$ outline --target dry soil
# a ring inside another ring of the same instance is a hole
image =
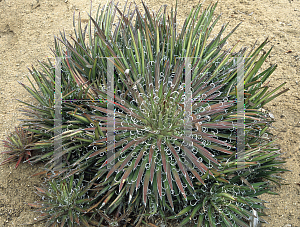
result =
[[[280,175],[287,180],[282,182],[288,184],[274,190],[280,195],[263,195],[259,197],[269,202],[266,219],[269,224],[263,225],[276,227],[289,226],[300,227],[300,187],[295,183],[300,183],[299,170],[300,155],[299,151],[300,121],[300,111],[298,106],[300,102],[299,89],[300,78],[299,74],[300,52],[300,0],[220,0],[214,15],[223,14],[215,29],[216,34],[225,22],[230,22],[226,34],[241,21],[244,21],[239,28],[229,40],[228,47],[232,46],[239,40],[237,50],[243,47],[251,48],[257,39],[260,44],[267,36],[272,40],[265,50],[274,47],[263,68],[264,69],[273,64],[279,64],[277,68],[270,78],[270,85],[273,89],[286,81],[285,87],[291,90],[268,104],[266,108],[274,115],[276,121],[271,129],[283,154],[282,156],[287,162],[283,167],[292,171]],[[72,23],[74,10],[77,18],[79,12],[81,12],[82,22],[86,23],[90,6],[90,1],[74,0],[0,0],[0,140],[2,140],[21,123],[17,120],[23,117],[18,110],[22,106],[15,99],[31,102],[31,98],[27,92],[17,81],[30,85],[25,75],[31,77],[26,67],[37,66],[37,60],[44,60],[52,55],[49,48],[54,46],[53,35],[59,36],[59,31],[65,30],[66,34],[72,34],[73,30]],[[42,165],[31,166],[25,163],[14,169],[15,163],[0,167],[0,226],[11,227],[26,225],[40,227],[45,225],[30,225],[37,214],[32,211],[25,203],[32,202],[38,199],[34,186],[40,186],[43,178],[39,177],[29,178],[32,174],[37,173]],[[191,0],[178,0],[178,18],[181,25],[192,7],[196,5],[199,1]],[[146,3],[150,9],[158,10],[161,5],[168,4],[167,11],[175,4],[175,0],[147,0]],[[93,15],[95,15],[98,4],[104,5],[106,1],[93,0]],[[204,8],[214,1],[202,1]],[[121,0],[119,5],[123,8],[125,1]],[[141,10],[141,1],[135,1]],[[0,151],[5,150],[1,142]],[[2,154],[0,160],[4,160]]]

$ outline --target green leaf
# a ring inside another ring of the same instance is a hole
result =
[[[211,226],[216,227],[216,222],[214,218],[212,217],[212,213],[213,211],[212,206],[209,205],[208,208],[208,214],[209,222]]]

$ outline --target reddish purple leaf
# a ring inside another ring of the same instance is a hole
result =
[[[135,146],[136,146],[144,141],[148,139],[149,136],[147,136],[149,135],[145,136],[141,138],[136,141]]]
[[[167,141],[167,146],[169,147],[175,158],[179,167],[187,180],[190,186],[194,189],[193,185],[189,177],[187,172],[183,166],[178,154],[177,153],[172,145],[168,142]]]
[[[109,150],[113,147],[117,148],[118,147],[122,145],[125,141],[128,141],[128,137],[127,137],[123,139],[114,145],[115,144],[111,144],[106,147],[95,152],[90,155],[89,158],[93,157],[103,152],[106,152],[106,149]],[[108,164],[109,163],[116,158],[121,154],[121,151],[117,152],[114,156],[112,156],[108,159],[107,160]],[[99,168],[101,168],[106,165],[104,164]]]
[[[114,129],[117,130],[122,130],[135,131],[137,130],[137,127],[118,127]]]
[[[178,187],[180,190],[185,199],[187,199],[187,197],[184,191],[183,186],[181,182],[180,178],[176,170],[175,169],[175,168],[172,169],[173,175],[174,177]]]
[[[44,189],[37,187],[35,187],[38,191],[44,194],[46,193]]]
[[[190,170],[197,179],[204,185],[205,185],[204,181],[203,180],[200,176],[197,171],[190,166]]]
[[[135,141],[133,140],[131,141],[122,149],[121,153],[122,153],[127,150],[135,144]]]
[[[165,152],[161,146],[161,143],[162,139],[160,138],[157,139],[157,144],[158,148],[160,151],[162,162],[163,166],[165,171],[167,171],[166,163],[166,159]]]
[[[118,172],[122,171],[122,170],[126,165],[132,158],[132,155],[134,151],[131,151],[131,153],[127,155],[127,156],[118,170]]]
[[[116,171],[116,169],[123,163],[119,162],[113,166],[109,172],[106,177],[106,181],[111,175],[112,174]]]
[[[144,146],[144,149],[141,151],[140,152],[138,155],[134,165],[134,170],[136,168],[140,161],[143,156],[145,148]]]
[[[119,192],[120,192],[126,180],[126,177],[127,179],[130,173],[131,173],[133,168],[133,164],[132,163],[130,167],[128,167],[128,168],[123,175],[121,179],[121,182],[119,188]]]
[[[143,189],[143,201],[145,206],[146,206],[147,198],[147,193],[149,181],[150,176],[150,172],[148,169],[145,174]]]
[[[132,196],[134,192],[135,185],[136,184],[132,183],[130,188],[129,197],[129,201],[128,201],[129,203],[132,199]]]
[[[170,167],[170,165],[168,161],[166,168],[166,172],[167,176],[166,174],[169,183],[170,189],[173,190],[172,180],[171,176]]]
[[[220,84],[222,85],[219,85],[215,87],[209,91],[205,93],[206,97],[208,97],[212,94],[217,91],[224,86],[224,84]]]
[[[210,148],[223,152],[224,153],[231,154],[234,153],[230,151],[223,148],[217,146],[211,145]]]
[[[167,183],[165,180],[165,185],[167,197],[170,204],[174,212],[174,207],[172,198],[170,188],[169,188]]]
[[[156,159],[153,157],[152,156],[150,167],[151,165],[150,170],[150,176],[151,184],[153,182],[154,174],[154,172],[156,164],[154,160]]]
[[[17,168],[21,161],[22,161],[23,157],[23,155],[19,157],[19,159],[16,164],[15,168]]]
[[[198,167],[200,171],[204,173],[208,170],[206,166],[201,162],[199,162],[198,158],[188,149],[185,147],[180,145],[181,149],[183,149],[190,158],[191,161]],[[212,176],[214,175],[210,172],[212,171],[209,171],[210,175],[212,175]]]
[[[220,140],[205,136],[203,136],[203,139],[205,139],[213,142],[216,143],[226,146],[231,147],[235,147],[233,146],[232,145]]]
[[[158,170],[156,174],[157,176],[157,183],[158,191],[161,199],[162,197],[162,186],[161,171],[161,166],[158,166],[159,169]]]
[[[144,174],[145,166],[146,163],[144,161],[141,165],[138,175],[136,185],[136,191],[141,181],[143,174]]]
[[[194,142],[194,144],[197,148],[201,150],[200,153],[211,161],[218,165],[219,164],[216,159],[213,158],[211,153],[203,147],[197,143],[201,142],[199,141],[189,137],[184,137],[188,140]]]
[[[202,123],[201,126],[204,127],[211,128],[226,129],[232,129],[233,127],[232,123],[226,122],[223,122],[219,123]]]
[[[149,152],[149,164],[152,159],[152,155],[153,157],[154,150],[151,144]]]

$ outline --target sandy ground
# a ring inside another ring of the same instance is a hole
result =
[[[219,31],[223,23],[230,21],[226,34],[241,21],[244,21],[239,28],[229,40],[228,45],[231,46],[240,40],[237,50],[243,47],[251,48],[256,39],[260,43],[268,36],[273,39],[266,49],[267,50],[274,45],[271,55],[265,64],[263,70],[271,64],[277,63],[278,67],[273,74],[269,84],[274,88],[284,82],[290,91],[281,96],[267,106],[277,121],[271,131],[278,140],[277,144],[281,149],[287,162],[284,167],[292,171],[281,175],[287,184],[274,190],[281,195],[263,195],[259,197],[271,203],[266,203],[268,216],[266,220],[270,223],[262,226],[272,226],[276,227],[287,226],[300,227],[300,187],[295,183],[299,183],[299,168],[300,155],[299,150],[300,122],[299,97],[300,79],[299,72],[300,50],[300,0],[220,0],[214,15],[222,14],[222,18],[216,26],[215,33]],[[37,59],[43,60],[52,55],[49,48],[54,46],[53,35],[59,35],[59,31],[65,29],[67,35],[73,32],[72,23],[74,9],[77,17],[79,10],[83,19],[87,19],[91,1],[70,0],[0,0],[0,130],[0,140],[5,139],[7,134],[13,131],[14,127],[20,125],[18,119],[22,117],[18,109],[22,106],[14,99],[17,98],[29,102],[31,99],[28,94],[17,81],[30,85],[26,77],[29,73],[26,67],[37,66]],[[14,164],[0,167],[0,226],[21,226],[31,223],[36,214],[25,204],[38,199],[34,187],[41,185],[42,177],[28,178],[33,174],[38,172],[41,165],[31,166],[27,164],[20,165],[18,169],[14,169]],[[191,0],[178,0],[178,18],[182,25],[183,21],[190,11],[190,7],[194,6],[199,1]],[[171,4],[175,5],[175,1],[165,0],[146,0],[147,5],[156,12],[163,3],[168,5],[167,11],[171,9]],[[98,4],[105,5],[105,1],[93,0],[93,15],[95,15]],[[205,8],[211,1],[207,0],[202,4]],[[1,142],[0,151],[5,150]],[[119,3],[123,8],[125,0]],[[141,2],[137,1],[138,6],[142,6]],[[41,224],[28,226],[45,226]],[[4,159],[1,155],[0,161]]]

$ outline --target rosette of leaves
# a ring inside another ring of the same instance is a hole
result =
[[[265,193],[279,195],[272,191],[272,185],[267,180],[272,181],[281,186],[279,180],[282,179],[274,174],[289,170],[279,168],[280,164],[285,162],[277,159],[280,154],[279,149],[272,145],[273,141],[266,144],[258,146],[250,143],[249,148],[241,155],[237,157],[225,157],[221,155],[216,157],[222,166],[218,172],[214,172],[214,178],[207,174],[203,177],[207,187],[203,186],[202,184],[196,183],[195,190],[197,193],[192,196],[188,197],[188,202],[183,206],[186,207],[175,215],[168,217],[170,219],[178,219],[182,216],[181,226],[194,222],[196,226],[218,226],[219,223],[222,226],[249,226],[249,220],[253,217],[257,218],[261,223],[266,221],[260,216],[265,216],[264,209],[267,208],[263,205],[265,201],[256,197]],[[258,216],[253,215],[252,209],[258,210]]]
[[[34,133],[36,139],[32,145],[33,149],[40,150],[36,154],[28,160],[34,163],[41,161],[46,161],[50,156],[54,154],[53,145],[54,130],[57,130],[54,128],[55,110],[55,99],[54,95],[55,89],[55,66],[48,58],[48,63],[44,62],[38,62],[43,70],[38,70],[33,67],[31,71],[29,68],[30,73],[34,79],[38,87],[38,89],[34,86],[30,79],[27,77],[33,88],[31,88],[19,82],[32,96],[37,105],[35,105],[16,99],[20,102],[24,104],[29,108],[25,109],[21,109],[24,115],[30,117],[27,119],[20,119],[23,121],[22,126],[27,128],[27,131]],[[81,86],[77,87],[76,83],[64,76],[65,71],[61,71],[62,77],[61,83],[63,88],[62,93],[62,100],[70,99],[77,100],[84,100],[90,98],[88,90],[82,83]],[[77,103],[70,103],[62,103],[61,107],[62,119],[62,124],[61,128],[63,132],[66,130],[72,130],[73,126],[71,120],[75,120],[78,124],[79,120],[68,113],[72,110],[76,117],[76,109],[80,109],[81,105]],[[60,64],[59,60],[56,64]],[[64,157],[67,159],[71,157]]]
[[[185,64],[183,60],[173,58],[176,54],[180,54],[183,48],[188,48],[184,55],[188,57],[191,52],[191,41],[194,34],[195,38],[197,31],[184,35],[184,30],[181,34],[183,41],[191,40],[182,48],[181,39],[172,33],[176,21],[172,14],[167,25],[165,16],[159,20],[159,15],[154,19],[148,15],[149,23],[142,19],[140,13],[136,10],[139,23],[132,27],[131,22],[116,8],[121,15],[124,24],[119,24],[118,28],[123,28],[120,33],[115,33],[115,42],[107,43],[109,28],[105,28],[107,35],[105,38],[103,29],[91,18],[95,26],[99,46],[96,51],[103,51],[102,56],[116,56],[120,54],[126,55],[129,60],[123,58],[116,62],[117,71],[114,76],[118,79],[115,85],[119,88],[114,95],[116,112],[115,117],[115,132],[122,137],[116,141],[115,148],[116,153],[103,163],[99,168],[105,168],[106,164],[116,160],[117,164],[107,173],[106,180],[117,172],[124,170],[124,174],[119,178],[119,192],[127,180],[131,185],[129,201],[133,198],[133,194],[141,185],[143,189],[143,201],[146,206],[148,187],[151,191],[158,192],[160,199],[165,192],[171,207],[174,208],[171,194],[178,189],[185,200],[186,194],[182,186],[182,182],[187,183],[193,188],[193,184],[187,172],[188,171],[200,181],[204,183],[200,176],[208,171],[208,162],[216,168],[219,163],[213,158],[214,154],[202,146],[200,140],[187,137],[184,119],[184,81],[183,76]],[[204,96],[211,100],[209,104],[205,101],[195,102],[192,108],[193,114],[192,126],[198,135],[216,144],[215,149],[230,154],[232,145],[219,139],[212,138],[202,131],[202,127],[225,128],[232,127],[232,123],[223,121],[210,122],[211,118],[221,115],[225,118],[224,110],[234,105],[232,101],[227,103],[220,103],[214,99],[221,96],[220,90],[223,86],[222,81],[226,78],[226,74],[217,75],[218,70],[213,63],[219,58],[226,56],[224,60],[229,57],[225,54],[218,54],[229,35],[220,42],[216,41],[211,43],[205,52],[202,46],[207,42],[207,37],[210,32],[209,25],[215,5],[205,12],[209,14],[208,20],[201,19],[196,28],[204,27],[202,37],[194,50],[195,56],[199,56],[193,67],[192,84],[193,93],[190,97],[196,99],[200,96]],[[89,72],[88,80],[92,76],[97,67],[97,57],[93,63],[85,64],[95,66],[89,70],[84,67],[80,62],[85,63],[78,52],[65,40],[61,40],[71,52],[71,60],[66,60],[71,76],[75,81],[84,70]],[[94,115],[81,115],[96,122],[97,127],[93,127],[85,130],[94,130],[96,136],[99,131],[98,123],[102,126],[100,130],[108,129],[111,124],[108,118],[99,117]],[[75,163],[84,165],[85,159],[89,159],[101,154],[111,147],[111,145],[95,151],[90,151]],[[104,114],[113,114],[113,111],[103,108],[99,102],[88,106],[95,111]],[[181,144],[185,139],[190,142],[194,142],[194,148],[189,149]],[[130,46],[128,39],[133,40],[133,49],[127,50],[124,46]],[[113,138],[102,138],[94,142],[100,143]],[[109,97],[98,92],[98,97],[104,99]],[[147,61],[154,62],[153,67],[145,65]],[[106,21],[112,21],[110,13],[106,17]],[[100,80],[104,87],[107,87],[107,81]],[[169,189],[164,191],[166,186],[161,184],[166,181]],[[165,48],[168,41],[171,45],[171,49]],[[162,61],[165,56],[170,56],[170,60]],[[160,36],[166,29],[168,36]],[[153,26],[159,21],[164,26]],[[85,46],[75,44],[83,50]],[[150,55],[144,56],[144,49]],[[209,68],[214,75],[207,73]],[[145,6],[146,14],[150,12]],[[208,61],[206,66],[202,60]],[[180,48],[175,48],[178,42]],[[126,74],[126,68],[131,69]],[[199,14],[200,6],[196,10]],[[225,62],[221,62],[220,69]],[[186,164],[189,170],[184,169]],[[79,41],[83,36],[79,35]]]
[[[83,183],[84,175],[81,175],[80,178],[74,179],[74,174],[68,179],[61,180],[57,179],[53,179],[50,181],[48,181],[48,188],[42,188],[36,187],[38,195],[42,197],[42,201],[27,204],[32,207],[37,208],[36,212],[42,212],[36,222],[42,221],[46,221],[45,224],[47,226],[82,226],[82,224],[89,227],[89,219],[86,215],[90,206],[89,205],[92,199],[88,197],[88,191],[92,184]]]
[[[171,10],[171,16],[161,13],[162,7],[157,14],[152,16],[143,2],[145,13],[143,17],[137,8],[125,16],[125,7],[123,13],[111,3],[103,9],[100,16],[97,15],[95,21],[91,16],[88,45],[85,40],[87,25],[83,31],[79,22],[73,47],[63,33],[60,40],[66,48],[62,49],[56,41],[54,55],[70,57],[63,60],[62,80],[74,90],[79,85],[79,92],[94,101],[77,104],[63,104],[63,108],[67,108],[64,117],[64,132],[60,135],[64,140],[65,149],[61,152],[53,151],[40,156],[36,160],[50,159],[49,164],[66,155],[64,171],[70,176],[80,171],[93,175],[96,183],[103,187],[95,197],[95,202],[102,210],[101,193],[107,193],[107,202],[112,202],[112,207],[116,207],[128,199],[127,203],[133,201],[137,207],[142,202],[147,208],[154,207],[154,213],[162,208],[178,213],[196,192],[199,182],[204,188],[206,184],[213,185],[217,180],[231,185],[226,172],[219,177],[223,168],[222,164],[230,160],[234,156],[236,143],[233,124],[239,116],[236,111],[235,97],[237,69],[232,57],[244,57],[245,49],[233,54],[234,47],[228,50],[222,50],[227,40],[237,27],[222,40],[221,36],[227,26],[223,26],[219,34],[208,44],[208,38],[219,17],[212,22],[215,5],[211,5],[199,16],[201,4],[194,8],[186,20],[179,35],[176,20],[176,11]],[[253,114],[259,114],[257,109],[287,90],[275,94],[284,84],[271,91],[264,84],[277,66],[273,66],[261,73],[257,73],[270,51],[256,61],[267,40],[246,57],[244,68],[245,73],[246,137],[255,140],[262,137],[261,132],[266,131],[268,122],[263,119],[255,120]],[[185,78],[188,74],[191,67],[191,97],[194,101],[191,106],[191,128],[186,127],[186,111],[189,107],[186,102],[189,92],[185,90]],[[115,70],[113,74],[115,93],[108,89],[107,62],[108,57],[114,57]],[[99,100],[108,100],[108,96],[113,97],[114,111],[110,110],[107,105]],[[107,144],[114,140],[113,136],[105,137],[105,132],[115,126],[115,144]],[[112,30],[113,22],[117,11],[121,16],[114,30]],[[116,197],[107,192],[113,185],[116,190]],[[106,151],[115,148],[115,155],[108,157]],[[41,142],[41,146],[51,144],[52,140]],[[106,164],[112,164],[113,168],[106,170]],[[191,57],[190,68],[185,59]],[[64,98],[70,98],[69,92],[65,92]],[[208,183],[204,181],[207,176],[211,176]],[[187,147],[185,143],[193,143],[192,147]],[[131,21],[136,14],[135,24]],[[221,155],[225,156],[221,159],[217,159]],[[67,127],[70,122],[72,129]],[[91,28],[94,24],[93,34]]]
[[[281,164],[286,163],[278,158],[280,155],[280,149],[273,145],[273,141],[268,132],[268,128],[274,120],[267,117],[268,115],[254,109],[246,109],[245,116],[245,152],[235,153],[232,155],[225,154],[216,156],[216,158],[222,166],[218,171],[212,170],[214,177],[207,175],[202,176],[207,188],[198,182],[196,182],[195,191],[199,192],[188,198],[188,202],[183,205],[184,209],[182,209],[175,215],[169,217],[169,219],[183,219],[179,225],[183,226],[189,223],[195,223],[195,226],[218,226],[219,223],[222,226],[249,226],[249,222],[253,217],[257,218],[261,223],[266,221],[261,217],[267,215],[263,212],[265,208],[264,201],[256,197],[265,193],[278,195],[272,189],[271,181],[280,186],[280,182],[281,178],[277,174],[288,170],[280,168]],[[253,210],[258,211],[257,216],[253,215]],[[179,203],[175,200],[174,204],[177,208]],[[262,100],[258,99],[252,105],[256,102]]]
[[[209,27],[216,4],[210,7],[202,14],[197,22],[200,5],[192,10],[186,21],[180,34],[177,36],[175,27],[176,17],[168,17],[159,13],[155,17],[151,16],[147,7],[143,4],[146,13],[143,18],[137,7],[128,17],[116,7],[121,17],[114,32],[110,32],[114,14],[112,4],[101,12],[99,22],[91,18],[95,27],[95,33],[94,40],[89,40],[90,46],[97,45],[92,51],[84,48],[84,33],[79,34],[74,40],[75,47],[71,46],[64,37],[61,41],[71,53],[72,65],[68,65],[69,69],[74,80],[81,74],[86,79],[93,79],[99,66],[105,73],[105,61],[97,59],[97,53],[102,57],[115,57],[115,63],[116,71],[114,72],[116,92],[107,91],[108,95],[114,98],[115,112],[107,109],[96,103],[88,106],[100,113],[110,115],[115,114],[115,132],[124,136],[115,143],[115,154],[106,160],[99,168],[104,168],[108,164],[116,160],[114,167],[108,172],[106,180],[117,172],[125,171],[119,179],[121,192],[125,182],[133,182],[129,191],[130,199],[142,183],[143,201],[146,205],[148,187],[161,198],[164,193],[167,197],[170,205],[173,209],[172,196],[175,190],[179,190],[183,199],[188,198],[182,184],[187,184],[193,189],[193,185],[188,172],[200,182],[204,183],[200,175],[207,173],[213,175],[208,167],[218,170],[219,162],[214,158],[215,154],[223,153],[232,154],[234,150],[235,141],[225,142],[225,138],[233,138],[233,133],[226,129],[232,129],[232,122],[236,121],[234,101],[220,101],[234,96],[235,82],[237,71],[234,62],[230,59],[233,55],[237,57],[244,57],[245,49],[233,54],[233,48],[228,51],[220,52],[226,40],[233,31],[222,40],[220,40],[224,27],[215,39],[206,46],[208,36],[219,17]],[[258,54],[266,42],[265,42],[250,55],[245,65],[246,75],[245,85],[251,97],[246,104],[256,103],[255,109],[279,95],[274,93],[281,88],[284,84],[267,94],[268,87],[261,92],[261,86],[275,69],[272,67],[257,76],[258,70],[269,53],[256,61]],[[188,131],[185,127],[184,113],[187,106],[184,102],[186,97],[184,85],[187,68],[184,61],[173,56],[192,57],[191,78],[192,98],[199,101],[192,104],[192,133],[202,138],[201,140],[185,136]],[[113,144],[96,151],[91,151],[82,157],[81,161],[87,158],[92,158],[112,148]],[[93,120],[99,119],[100,124],[108,129],[113,123],[109,122],[110,118],[105,119],[88,115]],[[102,86],[108,88],[108,81],[103,74],[98,80]],[[194,147],[190,149],[182,144],[184,140],[192,142]],[[98,94],[98,98],[107,99],[107,95]],[[131,21],[136,13],[135,26]],[[94,142],[104,142],[107,138],[103,138]],[[98,131],[98,127],[94,127],[88,130]],[[215,129],[214,133],[207,132]],[[89,72],[87,77],[84,72]]]
[[[30,165],[29,157],[30,158],[34,149],[34,143],[38,140],[35,134],[27,130],[29,129],[25,127],[16,127],[14,132],[9,136],[7,137],[7,141],[3,141],[5,147],[9,149],[8,151],[4,151],[0,153],[3,154],[8,154],[11,156],[0,163],[0,166],[11,162],[17,161],[15,168],[19,167],[20,162],[25,160],[26,162],[27,160]]]

